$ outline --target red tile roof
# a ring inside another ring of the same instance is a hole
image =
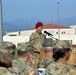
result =
[[[61,26],[59,26],[55,24],[45,24],[44,26],[43,24],[43,29],[57,29],[58,27],[62,29],[65,28],[71,28],[69,27],[59,25]],[[31,30],[34,30],[36,28],[31,28]]]

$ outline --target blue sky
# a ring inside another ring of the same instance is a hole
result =
[[[69,18],[75,16],[76,16],[76,0],[2,0],[2,9],[3,15],[2,13],[3,17],[3,21],[6,22],[10,22],[16,19],[29,19],[36,18],[46,23],[51,23],[53,19],[53,21],[54,21],[58,19],[58,6],[57,2],[61,2],[59,4],[59,19],[65,18],[63,19]]]

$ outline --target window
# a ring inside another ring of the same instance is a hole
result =
[[[55,33],[58,34],[58,32]]]

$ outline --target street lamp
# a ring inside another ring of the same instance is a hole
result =
[[[0,0],[0,41],[3,41],[2,29],[2,0]]]
[[[57,2],[58,10],[58,38],[60,41],[60,31],[59,20],[59,3],[61,2]]]

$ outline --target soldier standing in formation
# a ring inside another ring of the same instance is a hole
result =
[[[70,50],[71,52],[70,46],[68,42],[64,40],[59,40],[56,45],[56,49],[55,49],[53,57],[54,57],[55,61],[54,61],[48,65],[48,67],[46,69],[46,75],[76,75],[76,68],[75,68],[72,66],[67,64],[66,61],[69,59],[70,55]]]
[[[38,68],[45,68],[54,60],[52,56],[53,56],[53,39],[49,38],[46,38],[43,44],[44,49],[45,53],[45,56],[40,60],[38,64]]]
[[[14,54],[16,47],[13,43],[9,42],[0,42],[0,75],[12,75],[9,70],[10,67],[12,67],[12,62]]]
[[[22,50],[26,51],[27,47],[27,46],[32,47],[34,48],[33,51],[33,53],[34,55],[34,50],[35,49],[34,46],[30,43],[32,42],[27,42],[25,43],[18,43],[17,50]],[[29,65],[35,68],[36,70],[36,66],[37,66],[33,58],[33,56],[32,54],[32,56],[27,59],[26,62],[30,64]]]
[[[19,44],[18,45],[17,47],[18,51],[18,59],[14,60],[13,59],[13,64],[11,65],[13,65],[11,69],[10,70],[13,74],[18,75],[37,75],[37,73],[36,69],[35,69],[27,63],[27,60],[34,54],[34,50],[35,48],[29,43],[31,42],[27,42],[27,46],[26,43],[21,44],[23,43]]]
[[[17,47],[18,51],[18,58],[14,60],[13,59],[16,48],[16,47],[13,43],[9,42],[0,42],[0,75],[37,75],[37,73],[36,69],[35,69],[31,66],[27,63],[29,62],[25,62],[33,55],[34,51],[35,48],[28,42],[28,43],[24,44],[20,43],[22,44],[18,44],[18,49]],[[27,46],[25,45],[27,44]]]

